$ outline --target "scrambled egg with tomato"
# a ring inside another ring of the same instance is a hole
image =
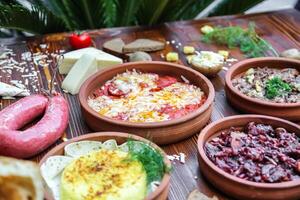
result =
[[[187,114],[197,109],[205,102],[206,98],[205,94],[200,88],[188,83],[188,81],[183,77],[183,82],[179,81],[175,78],[171,76],[160,76],[154,73],[142,73],[134,70],[119,74],[107,82],[100,88],[95,91],[88,99],[88,103],[91,108],[100,114],[110,118],[134,122],[158,122],[178,118]]]
[[[142,164],[138,161],[128,161],[128,153],[117,150],[109,150],[101,149],[101,150],[93,152],[84,156],[82,156],[72,162],[64,170],[61,179],[61,193],[60,191],[61,200],[116,200],[114,199],[123,200],[141,200],[145,198],[147,191],[146,173],[143,168]]]

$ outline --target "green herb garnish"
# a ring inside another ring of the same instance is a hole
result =
[[[128,159],[133,160],[137,160],[141,162],[147,175],[147,184],[149,184],[154,181],[160,181],[165,173],[169,171],[169,167],[165,165],[163,156],[161,154],[158,150],[154,149],[149,145],[145,143],[131,140],[130,139],[127,143],[129,150],[130,158]]]
[[[274,77],[266,82],[266,96],[268,99],[272,99],[277,96],[281,96],[292,90],[291,86],[287,83],[283,82],[281,78],[277,77]]]
[[[215,27],[214,30],[206,34],[202,37],[202,41],[208,43],[214,43],[222,45],[226,45],[230,48],[239,47],[242,52],[246,54],[247,57],[260,57],[264,56],[269,50],[272,51],[274,55],[278,57],[278,53],[276,51],[269,43],[260,37],[258,35],[255,31],[255,23],[249,23],[248,29],[244,29],[239,26],[219,27]]]

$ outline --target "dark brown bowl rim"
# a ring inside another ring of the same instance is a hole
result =
[[[98,119],[114,124],[119,125],[130,127],[151,128],[168,126],[182,123],[196,117],[208,109],[213,102],[215,94],[214,88],[212,84],[205,76],[193,69],[178,64],[166,62],[158,61],[141,61],[143,62],[138,62],[126,63],[108,68],[100,71],[88,78],[83,84],[80,89],[79,95],[79,99],[80,103],[84,110]],[[197,110],[177,119],[168,120],[160,122],[148,122],[138,123],[126,121],[119,120],[115,120],[98,114],[98,113],[88,106],[87,98],[84,94],[87,89],[88,85],[92,82],[99,76],[112,70],[118,68],[125,68],[133,65],[138,66],[142,64],[154,65],[166,65],[172,68],[179,68],[193,73],[200,78],[205,82],[209,89],[209,93],[207,98],[204,104],[200,106]]]
[[[89,138],[98,137],[104,137],[102,136],[109,137],[115,137],[130,138],[134,140],[141,141],[145,142],[145,143],[149,144],[156,149],[163,155],[165,164],[169,167],[171,167],[171,163],[167,157],[167,154],[158,146],[154,143],[146,139],[139,136],[133,135],[128,133],[120,132],[96,132],[94,133],[90,133],[75,137],[52,148],[48,153],[44,155],[42,159],[40,160],[39,165],[40,166],[51,156],[56,155],[55,153],[59,150],[64,149],[64,147],[68,144],[76,142],[85,140],[89,140]],[[170,175],[169,173],[165,173],[162,179],[160,184],[156,190],[146,197],[146,200],[150,200],[155,198],[160,194],[164,191],[162,190],[168,189],[168,187],[167,187],[170,182]]]
[[[298,186],[300,186],[300,179],[285,182],[277,183],[258,183],[242,179],[234,176],[224,171],[215,165],[207,156],[204,149],[204,145],[206,141],[204,141],[204,137],[205,137],[208,130],[217,125],[223,124],[225,122],[229,120],[235,119],[238,120],[244,118],[251,119],[265,119],[279,121],[290,125],[295,127],[300,130],[300,126],[296,124],[280,118],[263,115],[251,115],[245,114],[247,115],[237,115],[223,118],[212,123],[208,125],[200,132],[197,143],[198,151],[199,155],[206,164],[214,171],[221,176],[225,177],[225,178],[243,185],[260,188],[272,188],[276,189],[283,188],[288,188]]]
[[[239,68],[247,64],[254,62],[265,62],[267,61],[272,62],[270,61],[275,62],[280,61],[289,63],[300,64],[300,61],[293,59],[284,58],[270,57],[265,57],[263,58],[253,58],[244,60],[234,64],[227,72],[225,78],[225,83],[232,92],[240,97],[240,98],[248,100],[248,101],[262,105],[276,107],[298,107],[300,106],[300,102],[296,103],[278,103],[270,102],[250,97],[244,94],[232,86],[232,78],[233,80],[232,74]]]

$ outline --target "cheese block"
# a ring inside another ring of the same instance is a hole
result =
[[[86,79],[91,75],[96,72],[97,72],[97,60],[94,54],[83,54],[80,58],[74,65],[71,69],[67,76],[65,78],[62,84],[62,89],[63,89],[74,95],[78,93],[81,86]]]
[[[62,62],[59,66],[59,73],[61,74],[65,74],[69,73],[70,70],[78,59],[84,54],[89,54],[95,57],[97,61],[97,65],[98,69],[101,69],[105,67],[109,67],[114,65],[121,64],[123,61],[119,58],[112,55],[104,52],[98,49],[91,47],[87,47],[89,48],[85,48],[65,53]]]

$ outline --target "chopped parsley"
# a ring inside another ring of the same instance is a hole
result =
[[[274,77],[266,82],[266,94],[265,94],[268,99],[272,99],[276,97],[277,96],[282,96],[287,93],[290,92],[291,92],[292,88],[289,84],[284,82],[281,78],[277,77]]]
[[[160,181],[164,175],[164,174],[170,170],[168,166],[165,165],[164,158],[160,152],[149,145],[145,143],[141,142],[137,142],[130,139],[127,143],[128,145],[130,157],[131,160],[137,160],[141,162],[145,171],[147,175],[147,184],[149,184],[154,181]]]

